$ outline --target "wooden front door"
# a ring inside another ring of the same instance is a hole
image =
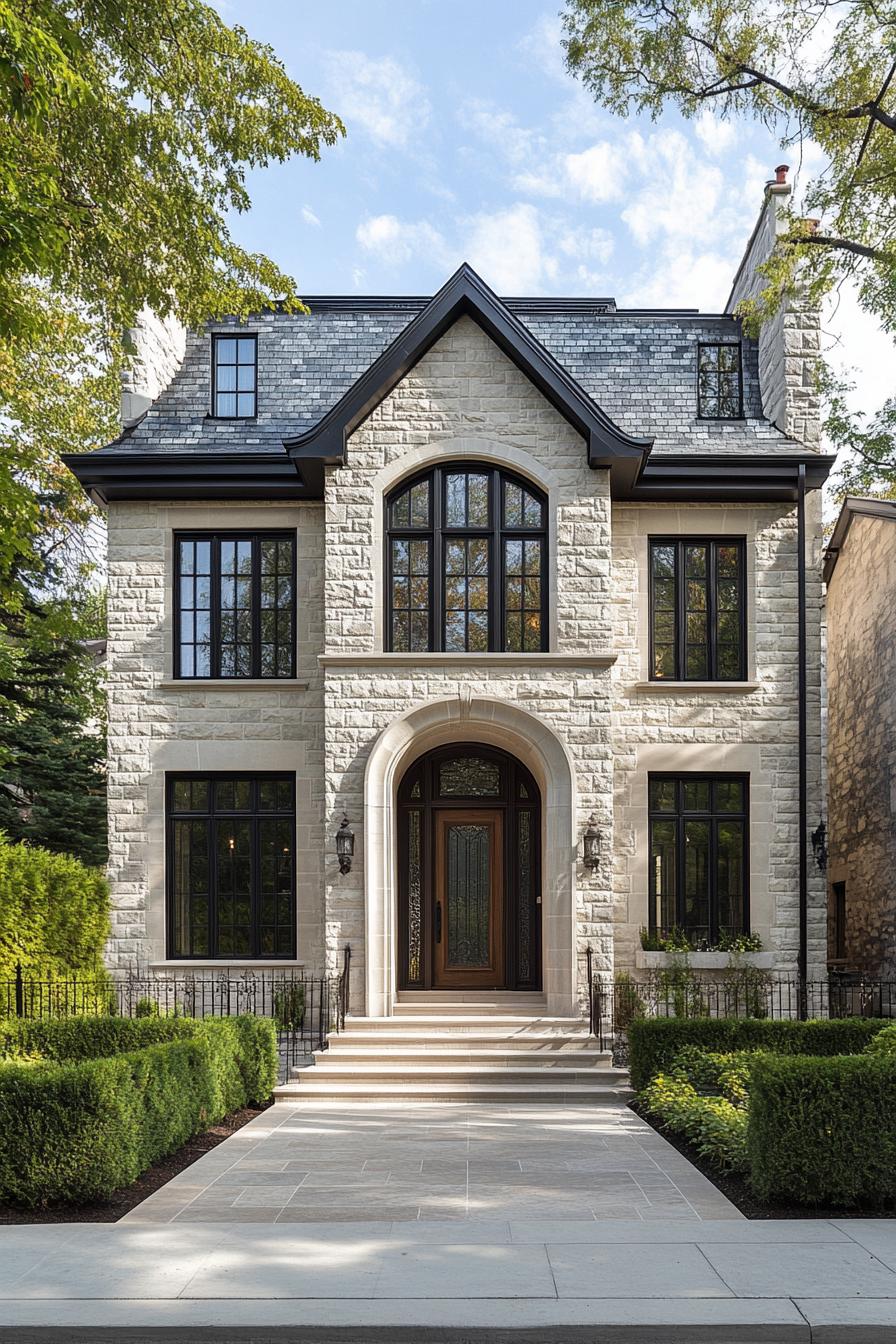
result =
[[[504,988],[504,932],[503,813],[496,809],[451,809],[434,811],[435,835],[434,987],[462,989]]]

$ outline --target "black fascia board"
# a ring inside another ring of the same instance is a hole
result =
[[[723,454],[664,454],[651,456],[633,488],[613,492],[614,498],[634,501],[703,501],[760,502],[795,501],[798,495],[800,466],[806,467],[806,489],[814,490],[822,487],[835,463],[835,457],[816,454],[727,453]]]
[[[63,455],[62,460],[93,499],[101,505],[115,500],[204,499],[306,499],[319,500],[323,498],[323,464],[310,459],[297,465],[284,453],[202,453],[118,452],[101,451],[93,453]]]
[[[615,425],[469,266],[465,263],[313,429],[283,442],[291,457],[300,463],[310,457],[332,465],[344,461],[346,440],[451,326],[462,316],[470,316],[585,439],[590,467],[608,467],[621,488],[633,486],[652,447],[652,438],[634,438]]]

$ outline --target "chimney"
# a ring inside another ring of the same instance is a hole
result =
[[[186,338],[185,328],[172,313],[162,319],[145,307],[139,315],[135,326],[126,331],[126,342],[132,352],[129,362],[122,375],[120,416],[123,428],[128,428],[141,419],[152,403],[168,386],[184,358]]]
[[[821,312],[811,307],[798,293],[784,301],[777,314],[762,325],[759,336],[759,377],[763,412],[777,427],[809,449],[819,450],[821,437],[821,400],[815,385],[816,363],[820,348]],[[732,313],[743,300],[758,299],[767,282],[758,269],[771,256],[780,238],[790,227],[789,207],[792,188],[787,180],[789,165],[779,165],[772,180],[766,183],[763,205],[734,281],[725,311]]]

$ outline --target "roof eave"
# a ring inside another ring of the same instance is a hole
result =
[[[639,465],[648,455],[654,440],[628,435],[597,407],[555,359],[470,268],[464,264],[447,283],[314,428],[283,443],[292,458],[316,458],[329,463],[344,461],[346,440],[461,316],[470,316],[583,437],[587,445],[590,466],[610,466],[617,458],[632,459]]]

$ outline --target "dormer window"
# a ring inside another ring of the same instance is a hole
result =
[[[212,339],[212,410],[215,418],[230,419],[254,418],[257,408],[257,339],[255,335],[244,336],[214,335]]]
[[[699,343],[698,348],[698,417],[708,419],[737,419],[743,416],[742,370],[741,344],[737,343]]]

